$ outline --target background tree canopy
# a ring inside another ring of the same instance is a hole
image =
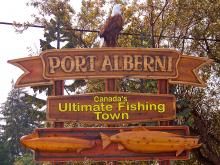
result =
[[[207,88],[200,88],[178,85],[170,87],[170,92],[176,95],[177,101],[177,118],[174,123],[178,125],[188,125],[192,135],[199,135],[203,144],[201,148],[193,151],[192,158],[188,161],[176,161],[175,164],[190,164],[219,165],[220,161],[220,109],[219,105],[220,95],[220,81],[219,77],[220,73],[220,2],[219,0],[155,0],[149,0],[145,1],[139,0],[82,0],[82,5],[79,12],[74,11],[72,1],[66,0],[31,0],[28,5],[32,6],[38,10],[39,14],[35,15],[35,23],[45,26],[44,32],[44,39],[40,40],[41,50],[54,49],[61,46],[63,48],[89,48],[98,47],[99,43],[98,32],[106,19],[110,15],[112,8],[115,3],[121,4],[123,12],[124,22],[123,34],[119,36],[118,45],[122,47],[166,48],[176,49],[183,54],[195,56],[206,57],[213,59],[215,63],[210,66],[204,68],[200,71],[200,75],[207,83]],[[156,86],[157,82],[152,80],[126,79],[118,80],[118,89],[121,91],[144,92],[156,92]],[[74,80],[70,83],[66,84],[65,88],[68,93],[77,92],[88,92],[103,91],[103,81],[97,80]],[[52,92],[50,87],[43,88],[39,87],[33,89],[41,91],[47,90],[49,95]],[[3,104],[2,111],[7,107]]]

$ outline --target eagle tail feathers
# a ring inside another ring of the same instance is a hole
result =
[[[103,47],[104,43],[105,42],[103,37],[100,38],[100,42],[99,46],[100,48]]]

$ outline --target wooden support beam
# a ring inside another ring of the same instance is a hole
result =
[[[53,95],[55,96],[64,95],[64,81],[62,80],[58,80],[60,81],[55,81],[53,87]],[[64,122],[54,122],[53,125],[54,128],[64,128]],[[52,162],[52,165],[63,165],[66,163],[62,162]]]
[[[158,94],[168,94],[169,92],[169,87],[168,80],[162,79],[160,80],[158,80],[158,85],[157,83],[158,87]],[[170,160],[163,160],[165,161],[161,161],[160,160],[159,165],[170,165]],[[160,126],[169,126],[169,121],[160,121]]]

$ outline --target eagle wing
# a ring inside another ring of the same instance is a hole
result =
[[[123,28],[122,29],[123,25],[123,20],[122,16],[118,14],[118,15],[113,16],[109,17],[103,27],[101,28],[100,33],[100,37],[108,37],[105,35],[118,35]]]

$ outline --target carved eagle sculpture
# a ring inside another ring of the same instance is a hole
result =
[[[100,37],[103,38],[104,38],[105,46],[110,47],[115,47],[117,43],[117,39],[120,32],[123,28],[123,19],[121,13],[121,8],[119,4],[115,4],[117,5],[114,5],[111,16],[107,19],[103,27],[101,28],[100,33]]]

